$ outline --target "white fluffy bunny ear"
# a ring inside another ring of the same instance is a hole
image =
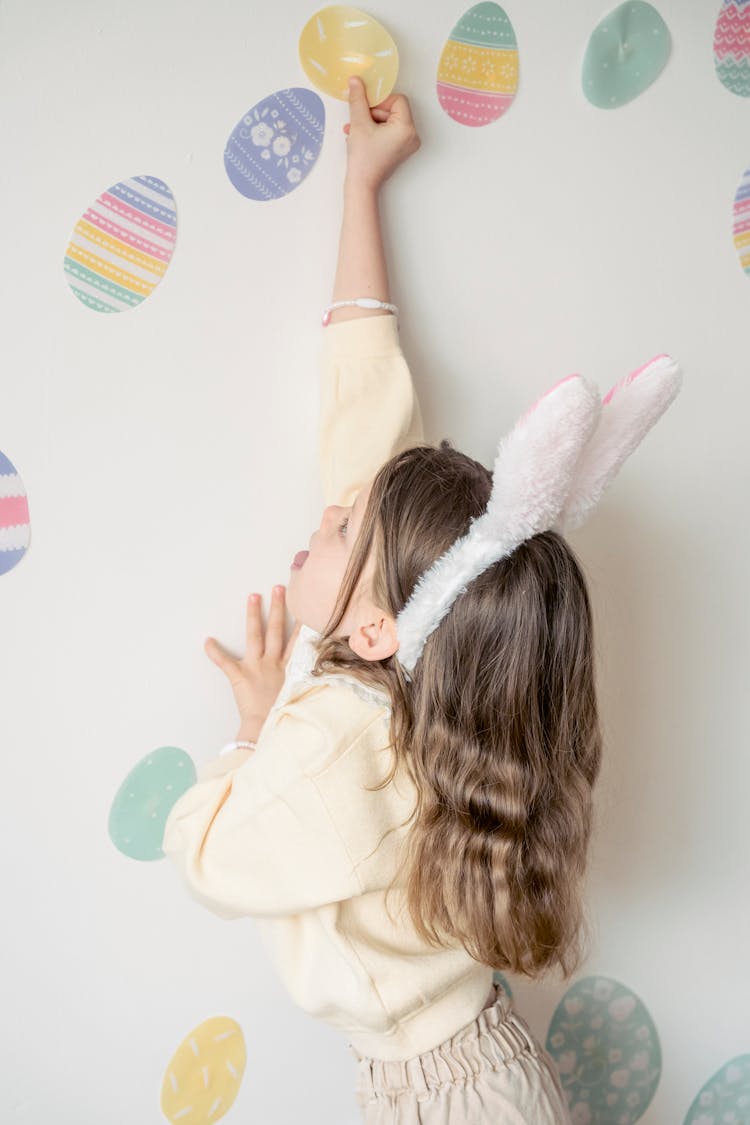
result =
[[[466,585],[491,564],[512,552],[522,541],[551,526],[566,499],[576,465],[595,428],[601,408],[598,389],[578,375],[571,375],[558,382],[528,410],[500,442],[494,466],[492,492],[485,512],[472,521],[466,534],[457,540],[419,579],[396,621],[399,640],[398,658],[407,672],[412,670],[422,651],[424,642],[445,616],[458,595],[466,590]]]
[[[662,353],[615,384],[604,398],[598,423],[576,466],[567,499],[555,525],[556,529],[563,532],[579,527],[586,519],[625,461],[676,397],[682,383],[682,370],[671,356]]]

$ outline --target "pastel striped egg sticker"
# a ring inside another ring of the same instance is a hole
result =
[[[260,101],[247,112],[231,133],[224,152],[225,169],[232,184],[245,198],[266,201],[283,197],[300,185],[309,174],[320,155],[324,134],[325,112],[322,101],[316,93],[304,88],[299,87],[279,90]]]
[[[143,861],[157,860],[164,856],[162,844],[166,822],[173,805],[196,780],[196,770],[191,758],[181,749],[167,746],[155,750],[139,761],[127,776],[115,795],[109,814],[108,829],[110,838],[117,849],[130,858]]]
[[[152,293],[167,271],[175,246],[177,223],[175,201],[167,184],[153,176],[142,175],[116,183],[103,192],[78,220],[65,253],[64,268],[66,278],[75,296],[88,308],[101,313],[121,312],[138,306]]]
[[[165,1117],[175,1125],[208,1125],[220,1119],[231,1107],[238,1093],[246,1065],[246,1049],[242,1030],[235,1020],[228,1017],[215,1017],[205,1021],[189,1033],[177,1049],[166,1069],[161,1090],[161,1110]]]
[[[704,1085],[696,1096],[685,1118],[684,1125],[726,1125],[730,1123],[742,1125],[750,1120],[750,1053],[735,1057],[723,1065]]]
[[[714,36],[713,49],[715,70],[720,82],[731,92],[739,96],[750,97],[750,0],[724,0],[717,19]]]
[[[0,451],[0,575],[5,574],[17,565],[26,552],[30,539],[30,522],[28,504],[24,485],[13,464],[4,454]]]
[[[739,257],[740,263],[746,275],[750,276],[750,167],[745,172],[735,195],[733,211],[733,241]]]
[[[396,83],[399,62],[396,44],[386,28],[366,12],[346,5],[331,5],[317,11],[308,21],[301,32],[298,48],[300,62],[309,80],[325,94],[349,102],[348,80],[352,76],[359,76],[364,83],[369,105],[377,105],[391,93]]]
[[[495,2],[484,2],[475,5],[464,14],[452,30],[440,56],[437,78],[437,92],[440,105],[451,118],[464,125],[478,127],[494,122],[508,110],[516,95],[519,77],[519,57],[515,32],[506,12]]]
[[[668,28],[658,11],[644,0],[627,0],[601,20],[592,33],[584,57],[581,77],[583,93],[590,103],[598,108],[609,109],[618,108],[640,95],[653,83],[665,67],[671,51],[671,36]]]
[[[565,994],[554,1012],[547,1035],[546,1048],[556,1064],[573,1122],[616,1122],[620,1125],[632,1125],[640,1119],[653,1099],[661,1074],[661,1048],[655,1025],[644,1005],[636,995],[618,981],[606,977],[592,976],[577,981]]]

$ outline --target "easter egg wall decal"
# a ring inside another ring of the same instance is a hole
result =
[[[164,855],[162,845],[166,821],[174,803],[196,782],[196,770],[191,758],[183,750],[173,747],[160,747],[140,760],[127,776],[115,795],[109,815],[108,829],[110,838],[117,849],[130,858],[146,861],[161,859]]]
[[[655,1025],[644,1005],[636,995],[617,981],[607,977],[593,976],[576,981],[568,990],[555,1010],[548,1030],[546,1047],[557,1067],[573,1121],[602,1122],[632,1125],[639,1120],[652,1100],[661,1075],[661,1049]]]
[[[691,1105],[683,1125],[708,1125],[711,1121],[717,1125],[730,1122],[742,1125],[750,1120],[750,1053],[734,1058],[725,1064],[704,1084]]]
[[[205,1021],[189,1033],[177,1049],[166,1069],[162,1084],[160,1104],[163,1115],[175,1125],[209,1125],[224,1116],[235,1100],[243,1077],[246,1064],[246,1049],[242,1030],[235,1020],[228,1017],[215,1017]]]
[[[484,2],[475,5],[464,14],[452,30],[440,56],[437,78],[437,91],[439,102],[447,114],[459,123],[470,126],[481,126],[493,122],[505,113],[514,100],[518,88],[519,62],[516,35],[508,17],[500,6],[492,2]]]
[[[713,48],[715,69],[719,79],[726,88],[736,95],[746,97],[750,96],[750,2],[746,0],[723,0],[715,28]]]
[[[99,196],[78,221],[71,236],[64,258],[64,270],[72,291],[83,304],[98,312],[113,313],[135,307],[148,297],[165,274],[174,250],[176,234],[176,207],[171,191],[164,182],[152,176],[142,175],[114,184]]]
[[[353,7],[333,5],[321,9],[313,15],[303,28],[299,41],[299,56],[301,64],[310,81],[323,92],[331,96],[349,102],[348,79],[355,74],[363,80],[370,106],[381,103],[394,89],[398,72],[398,52],[394,41],[386,29],[367,13]]]
[[[244,197],[264,201],[284,197],[306,178],[318,158],[323,143],[325,112],[321,98],[313,91],[298,87],[280,90],[263,99],[247,112],[231,133],[224,152],[224,164],[231,183]]]
[[[627,0],[601,20],[592,33],[585,53],[582,70],[582,89],[588,101],[598,108],[618,108],[637,97],[654,82],[665,66],[671,50],[671,37],[666,24],[656,9],[644,0]]]
[[[733,212],[734,216],[733,231],[734,244],[738,253],[741,265],[746,274],[750,277],[750,167],[745,172],[735,195]]]
[[[22,559],[29,545],[30,533],[29,511],[24,485],[14,466],[4,454],[0,451],[0,575],[7,573]]]

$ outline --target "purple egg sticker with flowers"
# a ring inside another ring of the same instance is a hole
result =
[[[297,87],[279,90],[260,101],[246,113],[231,133],[224,154],[225,167],[230,180],[236,189],[247,198],[263,201],[281,198],[296,188],[308,175],[318,158],[323,143],[325,111],[321,98],[309,89]]]

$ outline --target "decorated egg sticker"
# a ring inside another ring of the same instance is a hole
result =
[[[280,198],[294,189],[306,178],[320,154],[324,132],[325,110],[321,99],[315,92],[298,87],[280,90],[259,102],[246,113],[231,133],[224,154],[225,167],[231,183],[245,197],[262,201]]]
[[[162,747],[149,754],[136,765],[119,788],[111,807],[108,826],[110,838],[117,849],[128,857],[139,860],[155,860],[163,857],[162,841],[167,817],[178,798],[196,782],[196,771],[191,758],[183,750],[173,747]]]
[[[617,108],[636,98],[654,82],[665,66],[671,50],[671,37],[668,27],[656,9],[644,0],[627,0],[601,20],[592,33],[585,53],[582,70],[582,89],[588,101],[599,109]]]
[[[14,466],[4,454],[0,451],[0,575],[7,573],[19,562],[26,552],[30,538],[30,525],[28,505],[24,485]]]
[[[724,0],[716,22],[713,47],[715,69],[718,77],[724,86],[734,94],[745,97],[750,96],[750,3],[746,0]]]
[[[750,1053],[737,1057],[726,1063],[706,1082],[692,1103],[683,1125],[725,1125],[731,1123],[742,1125],[750,1120]]]
[[[750,277],[750,167],[744,174],[735,196],[734,205],[733,239],[741,265],[746,274]]]
[[[643,1114],[652,1100],[661,1075],[661,1048],[654,1023],[640,999],[622,984],[610,978],[596,976],[580,979],[564,995],[553,1015],[547,1037],[546,1047],[556,1064],[574,1122],[616,1122],[620,1125],[633,1125]]]
[[[386,29],[368,14],[354,7],[334,5],[319,9],[304,26],[299,41],[299,56],[301,64],[310,81],[325,94],[349,102],[348,80],[352,76],[359,76],[365,85],[369,106],[379,104],[391,93],[396,83],[398,71],[398,52],[394,41]]]
[[[464,14],[453,29],[440,57],[437,78],[437,91],[439,102],[448,115],[460,123],[469,126],[481,126],[493,122],[505,113],[514,100],[518,88],[519,60],[515,32],[505,11],[494,2],[484,2],[475,5]]]
[[[241,1028],[233,1019],[226,1017],[215,1017],[205,1021],[189,1033],[177,1049],[165,1072],[161,1093],[161,1109],[166,1118],[177,1125],[208,1125],[220,1119],[231,1107],[237,1095],[244,1073],[246,1062],[246,1048]]]
[[[176,209],[171,191],[164,182],[152,176],[142,175],[114,184],[98,197],[76,224],[65,254],[64,267],[66,278],[73,292],[82,303],[94,311],[107,313],[118,312],[135,307],[151,294],[166,272],[174,250],[176,234]]]

